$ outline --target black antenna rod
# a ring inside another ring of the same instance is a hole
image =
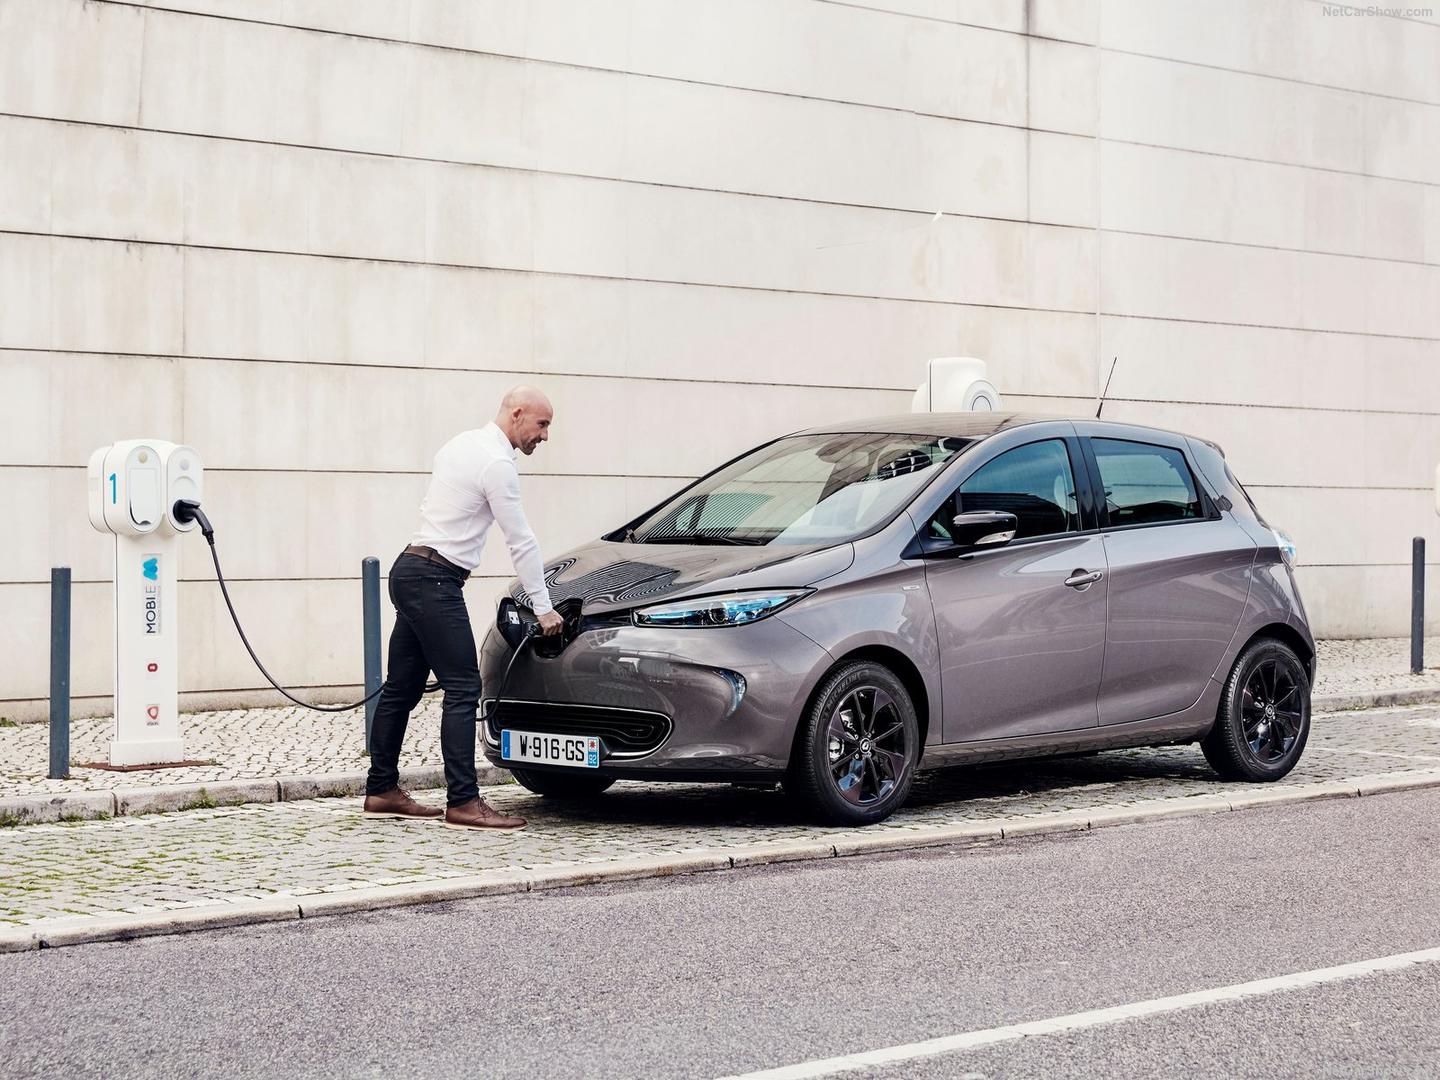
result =
[[[1099,419],[1107,396],[1110,383],[1113,378],[1116,364],[1118,361],[1118,355],[1112,359],[1112,367],[1108,377],[1097,408],[1096,419]]]

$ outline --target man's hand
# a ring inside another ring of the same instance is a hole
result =
[[[564,620],[558,613],[552,610],[538,616],[538,622],[543,634],[547,636],[553,636],[558,634],[563,630]]]

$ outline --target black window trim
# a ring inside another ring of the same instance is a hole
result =
[[[1052,441],[1064,442],[1075,486],[1081,529],[1020,538],[995,548],[970,551],[961,556],[966,557],[1043,542],[1052,542],[1072,537],[1097,534],[1100,530],[1094,488],[1085,467],[1086,463],[1081,450],[1081,440],[1078,436],[1055,433],[1006,447],[978,463],[961,479],[956,480],[943,497],[941,507],[948,505],[962,485],[982,469],[1006,454],[1030,446]],[[920,525],[909,549],[918,548],[930,519]]]
[[[1102,532],[1122,532],[1153,528],[1166,528],[1219,520],[1222,516],[1205,486],[1199,480],[1196,469],[1185,448],[1145,440],[1105,434],[1087,434],[1081,438],[1087,475],[1091,488],[1091,498]],[[1092,442],[1095,438],[1173,451],[1180,455],[1190,477],[1192,487],[1196,491],[1204,512],[1201,516],[1162,522],[1146,522],[1124,525],[1110,524],[1108,509],[1102,495],[1104,488]]]

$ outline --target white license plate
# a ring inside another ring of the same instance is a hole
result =
[[[530,763],[585,768],[599,768],[599,737],[548,734],[502,729],[501,734],[501,760]]]

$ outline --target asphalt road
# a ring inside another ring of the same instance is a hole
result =
[[[303,1077],[368,1076],[717,1076],[755,1071],[1440,946],[1440,791],[1296,805],[959,848],[505,897],[175,937],[0,956],[0,1075]],[[1440,963],[1319,986],[898,1063],[867,1074],[890,1077],[1434,1076],[1440,1057]]]

